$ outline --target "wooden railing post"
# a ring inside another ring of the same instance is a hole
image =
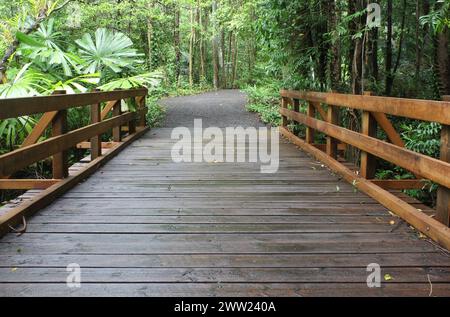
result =
[[[374,179],[376,172],[376,158],[372,155],[364,151],[361,151],[361,156],[360,175],[367,179]],[[368,111],[362,111],[362,129],[361,133],[368,136],[373,137],[377,137],[377,124],[375,119],[372,114]],[[369,96],[373,93],[369,92],[365,92],[364,94]]]
[[[437,203],[436,210],[437,212],[436,219],[445,225],[450,226],[450,189],[444,186],[439,186],[437,194]],[[440,159],[446,162],[450,162],[450,125],[443,125],[441,135],[441,144]],[[443,99],[445,101],[450,101],[450,95],[448,96],[444,96]]]
[[[327,155],[331,156],[332,158],[337,159],[338,155],[338,147],[339,141],[327,135],[326,140],[327,140],[326,147],[326,151]],[[336,107],[332,105],[328,105],[327,120],[327,122],[331,124],[338,125],[339,123],[339,109]]]
[[[315,132],[313,128],[307,127],[306,130],[306,137],[305,141],[309,144],[314,144],[315,142]],[[313,103],[314,102],[309,101],[308,103],[307,112],[307,116],[310,117],[315,118],[316,112],[316,108]]]
[[[62,179],[68,177],[68,151],[63,151],[52,156],[52,174],[54,179]],[[59,136],[63,134],[67,133],[67,110],[66,109],[62,110],[59,110],[52,120],[52,137]],[[66,91],[56,91],[52,94],[57,95],[66,94]]]
[[[121,134],[121,126],[117,126],[112,129],[112,134],[114,143],[115,142],[121,142],[122,137]],[[115,116],[120,116],[122,112],[121,109],[121,100],[117,100],[117,101],[114,105],[112,111],[112,115]]]
[[[93,160],[101,156],[102,154],[102,150],[101,135],[96,135],[98,136],[95,136],[90,139],[91,147],[91,160]],[[94,104],[92,105],[91,106],[91,124],[95,124],[96,123],[101,122],[101,104]]]
[[[146,105],[146,96],[142,96],[142,98],[139,103],[140,108],[139,115],[140,116],[139,121],[139,126],[144,127],[147,125],[147,117],[148,109]]]
[[[283,109],[287,109],[288,107],[288,103],[286,98],[284,97],[282,97],[281,106]],[[287,127],[288,125],[288,120],[286,116],[282,116],[282,127]]]

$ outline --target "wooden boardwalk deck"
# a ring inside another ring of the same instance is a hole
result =
[[[284,141],[280,145],[280,168],[277,174],[261,174],[257,163],[173,163],[169,156],[174,141],[170,139],[170,129],[155,129],[135,142],[91,177],[30,219],[27,233],[21,236],[9,234],[0,240],[0,296],[288,296],[450,296],[450,255],[425,239],[371,198],[359,192],[294,146]],[[366,266],[377,262],[382,268],[382,288],[368,288]],[[68,288],[66,266],[74,262],[81,266],[81,288]],[[387,273],[391,280],[383,279]]]

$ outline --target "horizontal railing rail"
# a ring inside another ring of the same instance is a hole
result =
[[[341,174],[356,187],[378,201],[422,232],[450,250],[449,214],[450,210],[450,141],[450,97],[445,97],[443,101],[436,101],[379,97],[368,95],[349,95],[333,93],[306,92],[281,90],[281,104],[280,113],[283,119],[281,133],[294,143],[328,165],[333,170]],[[386,114],[442,124],[441,157],[437,159],[406,149],[403,141]],[[432,218],[403,201],[387,190],[415,189],[426,188],[428,180],[439,184],[436,212],[436,219]],[[415,174],[417,180],[375,180],[376,164],[376,157],[380,158]],[[357,132],[340,126],[339,107],[361,110],[361,131]],[[339,155],[346,146],[351,146],[361,151],[359,171],[355,173],[344,165]],[[307,127],[304,141],[288,129],[289,122],[299,123]],[[315,144],[315,131],[326,135],[326,145]],[[378,127],[385,131],[388,141],[377,139]],[[306,114],[299,111],[303,100],[306,104]]]

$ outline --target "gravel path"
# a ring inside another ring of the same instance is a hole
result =
[[[246,95],[238,90],[221,90],[193,96],[169,98],[161,100],[160,104],[165,107],[167,112],[165,121],[162,127],[168,128],[179,127],[193,127],[194,119],[203,119],[203,127],[235,127],[239,126],[246,127],[254,127],[265,126],[260,121],[256,114],[248,112],[245,108],[247,101]]]

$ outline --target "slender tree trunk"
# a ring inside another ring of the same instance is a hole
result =
[[[227,72],[226,61],[225,38],[225,31],[222,27],[221,33],[220,48],[220,60],[222,72],[222,87],[227,88]]]
[[[198,15],[197,22],[199,29],[200,27],[199,38],[199,44],[200,64],[200,79],[202,83],[205,79],[205,61],[204,57],[203,36],[204,32],[203,27],[203,21],[202,17],[203,11],[201,8],[200,4],[200,0],[198,0]]]
[[[180,10],[178,4],[175,4],[174,21],[174,38],[175,60],[175,72],[176,82],[178,86],[179,81],[181,66],[181,60],[180,39]]]
[[[148,55],[148,61],[149,69],[152,70],[153,66],[153,51],[152,47],[153,45],[152,41],[153,37],[153,26],[151,17],[149,16],[147,19],[147,35]],[[151,8],[151,3],[149,6],[149,11]]]
[[[219,65],[218,42],[219,41],[218,37],[217,28],[217,19],[215,15],[217,11],[217,1],[213,0],[212,3],[213,25],[213,35],[212,40],[213,54],[213,78],[214,88],[217,89],[219,88],[219,70],[220,72]]]
[[[449,40],[450,32],[448,27],[445,27],[441,33],[437,35],[437,62],[440,81],[440,86],[439,84],[440,92],[441,96],[446,95],[450,95],[450,63]]]
[[[331,55],[331,59],[329,64],[331,80],[330,78],[330,85],[332,90],[337,91],[340,89],[341,75],[341,66],[340,45],[340,41],[339,36],[336,35],[332,40]],[[330,22],[328,32],[336,31],[338,23],[339,13],[336,7],[335,0],[330,0],[332,1],[328,1],[328,6],[327,10],[329,17]]]
[[[194,17],[194,8],[192,4],[191,6],[190,15],[191,29],[189,47],[189,81],[190,87],[192,87],[194,83],[194,73],[193,75],[194,69],[194,51],[195,35],[195,31],[194,22],[195,24]]]
[[[390,96],[392,94],[393,80],[393,73],[392,69],[393,59],[393,49],[392,45],[393,27],[392,15],[393,13],[393,0],[387,0],[387,29],[386,46],[385,69],[386,74],[385,93],[386,96]]]
[[[235,84],[237,71],[238,63],[238,37],[236,34],[234,37],[233,45],[233,49],[232,68],[232,87],[235,88]]]

